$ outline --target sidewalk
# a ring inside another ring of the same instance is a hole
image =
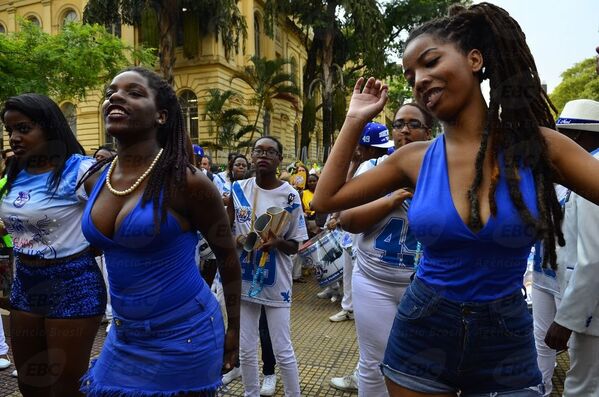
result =
[[[307,283],[294,283],[294,291],[292,309],[292,338],[299,367],[302,395],[308,397],[358,396],[353,394],[336,390],[329,386],[330,377],[349,375],[356,366],[358,357],[357,344],[353,320],[334,324],[328,320],[329,316],[340,310],[338,303],[334,304],[327,300],[316,298],[316,294],[320,289],[312,276]],[[569,363],[567,353],[562,353],[558,358],[558,363],[553,380],[555,387],[552,396],[560,396]],[[9,377],[14,367],[0,372],[0,397],[7,396],[15,397],[19,395],[16,379]],[[243,389],[240,381],[233,381],[220,395],[238,397],[243,396]],[[92,355],[98,355],[105,338],[104,325],[102,325],[94,343]],[[283,386],[279,376],[276,396],[283,396]],[[3,316],[5,330],[8,326],[8,316]],[[10,345],[10,339],[7,333],[7,339]]]

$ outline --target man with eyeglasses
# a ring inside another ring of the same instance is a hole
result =
[[[396,113],[394,121],[392,125],[392,134],[395,150],[406,144],[416,141],[430,140],[431,136],[431,129],[434,119],[423,109],[415,103],[406,103]],[[424,123],[418,119],[424,118]]]

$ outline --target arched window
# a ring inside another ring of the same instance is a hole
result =
[[[197,97],[193,91],[189,90],[185,90],[180,93],[178,98],[182,110],[183,116],[184,125],[187,131],[190,136],[193,143],[198,143],[199,138],[198,117],[198,102]]]
[[[110,24],[105,25],[107,31],[116,37],[121,38],[121,22],[120,15],[116,14],[118,15],[115,18],[115,22]]]
[[[69,102],[66,102],[61,105],[61,110],[63,113],[74,135],[77,136],[77,113],[76,108],[74,104]]]
[[[0,34],[6,33],[6,29],[4,25],[1,22],[0,24]]]
[[[254,15],[254,35],[255,55],[258,57],[262,56],[261,55],[261,36],[260,17],[257,11]]]
[[[41,23],[39,19],[39,18],[34,15],[29,15],[31,16],[26,17],[26,20],[39,27],[41,27]]]
[[[291,74],[294,78],[297,85],[299,86],[300,82],[299,83],[298,66],[298,62],[296,57],[294,55],[290,60],[290,64]]]
[[[69,23],[78,21],[78,16],[75,10],[71,9],[67,9],[63,14],[61,26],[62,27]]]

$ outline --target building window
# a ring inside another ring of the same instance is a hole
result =
[[[77,136],[77,113],[75,105],[69,102],[65,102],[65,103],[61,105],[61,110],[63,113],[74,135]]]
[[[190,136],[193,143],[198,143],[199,138],[198,119],[198,102],[197,97],[193,91],[189,90],[185,90],[180,93],[178,98],[182,110],[183,116],[184,125],[187,131]]]
[[[67,23],[77,22],[79,18],[78,17],[77,13],[73,9],[69,9],[63,13],[62,24],[61,26],[64,27]]]
[[[109,33],[118,38],[121,38],[121,22],[120,15],[116,14],[114,21],[115,22],[106,24],[104,26],[108,32]]]
[[[26,17],[26,20],[39,27],[41,27],[41,23],[39,19],[35,16],[33,15],[29,15],[31,16]]]
[[[0,23],[0,34],[6,33],[6,29],[4,25]]]
[[[255,54],[257,57],[261,57],[261,34],[260,21],[260,17],[258,13],[254,13],[254,36]]]

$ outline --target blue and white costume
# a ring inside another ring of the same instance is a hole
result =
[[[18,310],[35,313],[50,318],[73,318],[98,316],[104,313],[106,302],[106,291],[101,273],[89,250],[89,244],[81,232],[81,219],[87,200],[83,186],[76,189],[77,182],[95,161],[91,158],[75,154],[67,159],[58,187],[55,191],[52,185],[52,171],[36,174],[21,170],[0,205],[0,215],[4,221],[8,232],[13,238],[16,267],[16,272],[11,295],[11,305]],[[30,266],[21,262],[22,255],[49,261],[47,266]]]
[[[418,252],[418,243],[408,227],[407,212],[408,200],[379,221],[367,231],[355,235],[354,250],[356,257],[356,265],[352,277],[352,291],[356,328],[360,353],[358,367],[358,396],[388,396],[387,390],[379,366],[382,361],[397,307],[414,271],[415,262]],[[356,172],[357,176],[375,167],[389,156],[386,155],[378,159],[372,159],[362,163]]]
[[[260,389],[258,371],[257,345],[261,304],[265,308],[273,349],[285,388],[285,395],[295,397],[300,395],[298,368],[290,336],[290,309],[292,298],[292,270],[293,264],[290,256],[276,250],[270,251],[264,270],[264,280],[262,291],[255,297],[248,296],[261,255],[261,251],[249,253],[239,250],[242,269],[242,298],[240,321],[241,325],[240,336],[240,360],[246,396],[258,397]],[[232,184],[231,193],[234,205],[234,225],[233,230],[235,237],[249,233],[255,219],[266,212],[269,207],[278,207],[290,212],[290,222],[282,232],[282,239],[296,241],[300,244],[308,238],[306,226],[299,196],[296,190],[286,182],[271,191],[259,188],[254,177],[246,180],[237,181]]]

